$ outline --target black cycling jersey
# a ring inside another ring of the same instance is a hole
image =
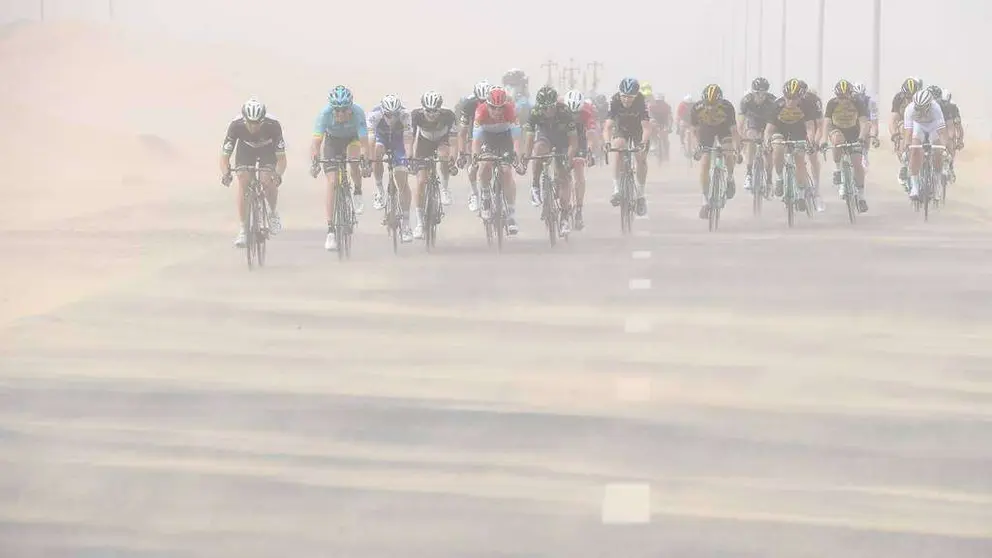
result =
[[[624,107],[620,98],[620,93],[615,93],[611,99],[607,116],[607,120],[612,120],[618,129],[625,132],[629,132],[641,130],[644,122],[648,122],[650,118],[646,102],[642,94],[637,93],[630,107]]]
[[[230,123],[223,144],[223,153],[228,156],[236,151],[235,158],[236,165],[253,165],[257,160],[266,165],[272,165],[276,163],[276,155],[285,153],[285,144],[281,124],[274,118],[266,116],[261,122],[261,126],[255,134],[250,132],[243,118],[239,117]]]
[[[433,142],[437,142],[449,136],[454,132],[456,124],[456,118],[455,114],[452,110],[445,108],[440,109],[439,113],[433,120],[427,118],[423,108],[417,108],[411,112],[411,125],[414,137],[418,136],[423,139]]]

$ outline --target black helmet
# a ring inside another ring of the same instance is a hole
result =
[[[536,104],[541,107],[549,107],[557,103],[558,97],[557,91],[551,85],[544,85],[538,91],[536,97]]]
[[[752,81],[751,86],[752,91],[757,92],[768,92],[770,88],[770,83],[766,78],[762,77],[757,77]]]

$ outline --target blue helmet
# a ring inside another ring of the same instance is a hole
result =
[[[331,106],[335,108],[349,108],[353,103],[353,96],[351,91],[346,87],[342,85],[338,85],[328,94],[328,101]]]
[[[627,95],[636,95],[640,90],[640,85],[638,81],[634,78],[627,77],[623,79],[620,84],[619,89],[620,94]]]

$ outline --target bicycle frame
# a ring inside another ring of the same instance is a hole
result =
[[[425,188],[421,193],[422,197],[421,202],[423,206],[423,221],[421,225],[423,229],[426,248],[429,252],[436,244],[436,228],[445,214],[440,201],[440,181],[437,171],[437,164],[443,160],[436,155],[421,159],[409,159],[410,163],[418,166],[423,165],[428,172]]]
[[[832,147],[841,150],[841,179],[850,222],[854,224],[857,219],[859,195],[854,183],[854,174],[853,155],[855,152],[860,153],[863,147],[861,142],[837,144]]]
[[[253,165],[239,165],[232,170],[237,173],[246,172],[250,174],[248,186],[244,189],[244,198],[243,202],[246,206],[246,214],[247,218],[243,228],[246,241],[245,245],[246,259],[249,270],[253,270],[255,262],[260,267],[265,265],[266,243],[269,236],[268,207],[268,201],[261,183],[260,171],[271,167],[261,165],[257,159]]]
[[[492,246],[494,239],[497,249],[501,253],[505,237],[509,235],[505,202],[503,188],[503,167],[511,163],[507,155],[502,156],[489,153],[483,153],[473,158],[474,163],[487,162],[494,162],[491,178],[488,183],[480,180],[480,217],[488,203],[489,217],[482,219],[486,230],[488,244]]]
[[[718,229],[720,215],[726,201],[726,185],[727,169],[724,154],[724,149],[717,138],[712,146],[699,146],[700,151],[709,154],[709,194],[708,198],[709,208],[708,219],[710,232]]]
[[[349,164],[362,162],[363,158],[350,158],[343,154],[331,160],[317,160],[318,164],[334,163],[335,167],[333,172],[337,173],[337,187],[335,191],[335,205],[333,221],[333,226],[339,260],[351,257],[351,241],[354,227],[358,223],[352,200],[348,168]]]
[[[619,183],[620,189],[621,230],[624,235],[630,235],[632,228],[636,199],[635,175],[633,157],[635,153],[639,153],[641,149],[619,148],[614,148],[608,145],[604,145],[605,161],[609,165],[609,153],[619,153],[621,168]]]

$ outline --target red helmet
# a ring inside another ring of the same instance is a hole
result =
[[[502,87],[496,86],[491,89],[487,96],[486,100],[487,104],[493,107],[501,107],[507,104],[509,99],[506,91]]]

